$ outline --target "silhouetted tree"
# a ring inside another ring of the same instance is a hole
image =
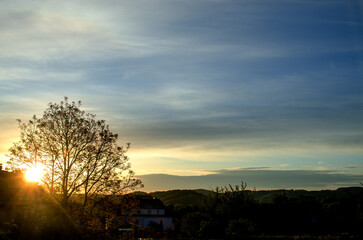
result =
[[[201,210],[204,219],[200,223],[200,233],[202,237],[223,237],[226,235],[234,235],[247,234],[253,231],[253,213],[255,209],[256,202],[254,198],[254,192],[246,190],[246,184],[242,182],[241,185],[234,186],[230,185],[228,187],[216,188],[203,202]]]
[[[116,194],[128,189],[132,189],[141,185],[141,181],[135,178],[128,158],[125,154],[129,148],[129,144],[123,147],[117,144],[118,134],[112,133],[104,120],[96,120],[94,115],[80,110],[81,101],[69,103],[66,96],[64,100],[59,104],[51,102],[41,118],[35,116],[27,122],[18,121],[21,132],[20,141],[14,144],[9,150],[9,163],[12,169],[40,166],[44,168],[45,172],[42,182],[51,194],[59,198],[62,203],[66,205],[73,194],[77,192],[84,195],[83,203],[85,207],[89,199],[99,194]]]

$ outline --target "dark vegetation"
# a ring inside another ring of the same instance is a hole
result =
[[[155,239],[330,239],[363,239],[363,188],[343,188],[333,191],[277,190],[269,191],[250,191],[245,189],[245,185],[217,188],[213,191],[201,190],[176,190],[150,193],[136,192],[132,194],[119,196],[109,195],[101,195],[93,200],[93,204],[85,210],[83,206],[82,195],[75,195],[66,208],[38,186],[23,181],[20,173],[15,172],[11,173],[3,171],[1,175],[0,202],[0,239],[133,239],[153,237]],[[132,211],[138,207],[136,199],[141,198],[160,198],[166,206],[166,214],[173,217],[174,229],[163,229],[157,224],[151,224],[146,228],[139,228],[132,217]],[[131,230],[120,233],[119,228]]]
[[[25,181],[22,173],[18,171],[12,172],[0,171],[0,239],[71,239],[75,237],[80,238],[82,235],[79,228],[72,219],[68,211],[65,211],[57,202],[53,201],[52,197],[36,184]]]
[[[149,194],[159,199],[167,206],[173,205],[176,206],[196,206],[200,205],[201,201],[207,196],[202,193],[198,192],[195,190],[172,190],[170,191],[155,192]],[[208,194],[209,191],[206,191],[205,194]]]
[[[213,191],[187,190],[177,190],[149,193],[153,196],[160,198],[168,207],[169,211],[173,213],[175,226],[174,233],[181,238],[198,239],[313,239],[363,239],[363,188],[358,187],[342,188],[335,190],[314,191],[294,190],[250,191],[245,189],[245,184],[240,186],[231,186],[223,188],[218,188]]]
[[[336,190],[322,190],[318,191],[296,190],[293,189],[291,190],[282,189],[278,190],[260,190],[258,191],[244,190],[253,194],[255,200],[261,203],[272,203],[278,197],[284,195],[289,198],[304,197],[311,197],[324,199],[329,198],[340,199],[345,198],[356,197],[362,191],[362,187],[348,187],[344,188],[340,188]],[[198,189],[194,190],[178,190],[160,191],[148,193],[151,195],[162,200],[165,205],[168,206],[172,205],[175,206],[186,206],[190,205],[197,206],[201,204],[203,200],[209,195],[213,193],[213,190]],[[145,194],[147,193],[139,192],[141,194]]]

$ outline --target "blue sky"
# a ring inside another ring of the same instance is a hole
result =
[[[120,133],[120,144],[131,142],[130,158],[134,169],[138,175],[163,174],[185,176],[218,175],[238,172],[240,180],[244,181],[251,174],[256,177],[247,182],[250,186],[283,188],[277,173],[273,178],[267,177],[276,172],[291,175],[292,171],[307,171],[318,176],[328,176],[329,181],[312,185],[300,179],[290,187],[323,188],[358,185],[363,176],[363,1],[282,1],[185,0],[77,1],[1,1],[0,19],[0,122],[2,129],[0,133],[0,153],[4,162],[7,150],[19,135],[15,118],[30,119],[33,114],[41,115],[48,102],[59,102],[66,96],[75,101],[82,100],[84,109],[107,121],[114,132]],[[260,184],[275,179],[277,185]],[[165,188],[160,185],[153,186],[149,189]],[[331,178],[333,174],[347,178]]]

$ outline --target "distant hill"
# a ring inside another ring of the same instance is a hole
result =
[[[279,190],[263,191],[265,190],[255,192],[255,197],[258,201],[268,203],[268,202],[272,202],[275,197],[284,195],[285,193],[285,196],[291,198],[303,196],[310,197],[315,197],[324,199],[331,198],[348,198],[353,197],[359,194],[363,194],[363,188],[359,187],[348,187],[344,188],[340,188],[336,190],[322,190],[318,191],[296,190],[282,190],[284,189]]]
[[[149,194],[159,199],[167,206],[174,205],[179,205],[186,206],[190,205],[195,206],[199,205],[201,202],[206,196],[205,194],[207,190],[172,190],[168,191],[163,191],[153,192]]]
[[[279,196],[285,195],[287,197],[291,198],[303,196],[311,197],[315,197],[324,199],[331,198],[338,198],[338,199],[355,197],[363,193],[363,187],[347,187],[345,188],[340,188],[336,190],[306,191],[308,190],[283,190],[285,189],[277,190],[262,190],[254,192],[256,200],[262,202],[267,203],[271,203],[273,199]],[[173,205],[175,206],[179,205],[184,206],[197,206],[202,203],[202,200],[212,192],[210,190],[200,189],[194,190],[176,190],[162,191],[152,192],[148,194],[159,199],[167,206]]]
[[[192,190],[198,193],[200,193],[206,196],[207,196],[211,193],[213,192],[211,190],[199,189],[194,189],[196,190]]]

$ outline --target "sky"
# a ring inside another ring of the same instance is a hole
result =
[[[134,171],[144,182],[146,191],[191,188],[211,188],[228,184],[239,184],[242,180],[251,188],[266,189],[285,188],[330,189],[347,186],[359,186],[363,179],[363,2],[359,1],[215,0],[120,0],[10,1],[0,0],[0,161],[5,162],[8,148],[20,138],[16,119],[28,120],[35,114],[40,117],[49,102],[59,103],[67,95],[71,101],[82,100],[82,109],[106,120],[113,132],[120,134],[120,146],[130,141],[131,147],[128,153]]]

